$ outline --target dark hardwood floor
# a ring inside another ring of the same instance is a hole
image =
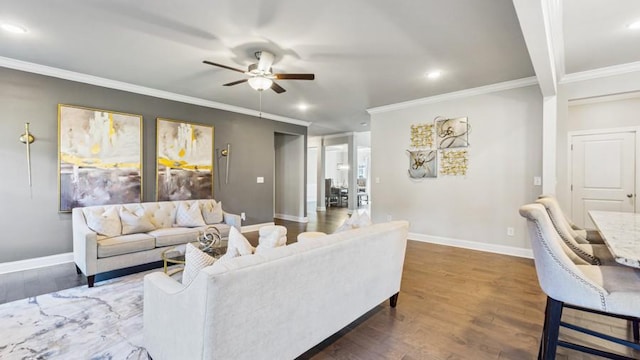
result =
[[[428,359],[510,359],[519,360],[536,359],[542,327],[545,296],[539,288],[532,260],[413,241],[409,240],[400,294],[396,309],[389,308],[388,300],[303,355],[299,359],[364,359],[400,359],[405,360]],[[44,268],[0,275],[0,303],[7,302],[86,284],[84,277],[76,274],[73,263]],[[317,213],[309,211],[309,224],[275,220],[288,228],[288,242],[294,242],[298,233],[305,231],[322,231],[330,233],[343,222],[348,215],[345,208],[330,208],[328,212]],[[566,310],[562,319],[628,339],[632,338],[630,326],[624,321]],[[561,329],[561,338],[594,346],[603,346],[601,342]],[[596,358],[565,349],[560,349],[557,359],[579,360]],[[621,347],[606,344],[606,348],[640,359],[640,352],[630,352]],[[244,234],[255,246],[258,236],[257,231]],[[108,275],[119,276],[126,272],[121,272]],[[146,269],[142,267],[134,270],[139,271]]]

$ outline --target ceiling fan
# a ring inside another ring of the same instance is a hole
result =
[[[253,55],[258,59],[258,63],[249,65],[247,71],[204,60],[203,63],[243,73],[250,77],[248,78],[224,84],[222,86],[231,86],[247,82],[254,90],[262,91],[270,88],[279,94],[287,91],[273,80],[314,80],[315,74],[297,74],[273,73],[271,66],[275,58],[272,53],[265,51],[258,51]]]

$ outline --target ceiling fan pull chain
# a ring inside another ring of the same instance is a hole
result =
[[[262,91],[257,92],[259,93],[259,117],[262,118],[262,113],[261,109],[262,105]]]

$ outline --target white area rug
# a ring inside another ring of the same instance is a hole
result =
[[[143,276],[153,271],[149,271],[97,283],[95,288],[78,287],[0,305],[0,359],[147,359],[147,353],[143,346]]]

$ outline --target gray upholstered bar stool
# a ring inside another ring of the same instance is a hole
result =
[[[558,203],[552,197],[544,197],[536,200],[536,203],[542,204],[545,208],[556,231],[565,244],[580,257],[592,265],[618,265],[605,244],[592,244],[586,243],[586,240],[582,243],[577,242],[580,237],[575,238],[575,233],[572,233],[568,222],[566,222]]]
[[[589,244],[587,243],[596,244],[605,244],[600,234],[597,230],[587,230],[580,227],[575,224],[566,214],[561,208],[558,201],[554,196],[550,195],[543,195],[545,194],[539,196],[539,199],[549,199],[549,201],[553,203],[553,210],[552,220],[554,216],[559,219],[563,219],[567,226],[571,235],[575,238],[578,243]]]
[[[538,359],[555,359],[557,346],[560,346],[612,359],[637,359],[640,354],[640,343],[617,338],[561,321],[562,311],[564,307],[635,321],[640,315],[640,271],[630,267],[618,266],[575,265],[562,249],[563,242],[556,231],[544,206],[540,204],[529,204],[520,207],[520,214],[527,219],[530,238],[533,251],[536,271],[541,288],[547,295],[547,302],[543,332]],[[558,340],[559,330],[561,326],[635,349],[634,358],[617,354],[604,350],[597,349]]]

